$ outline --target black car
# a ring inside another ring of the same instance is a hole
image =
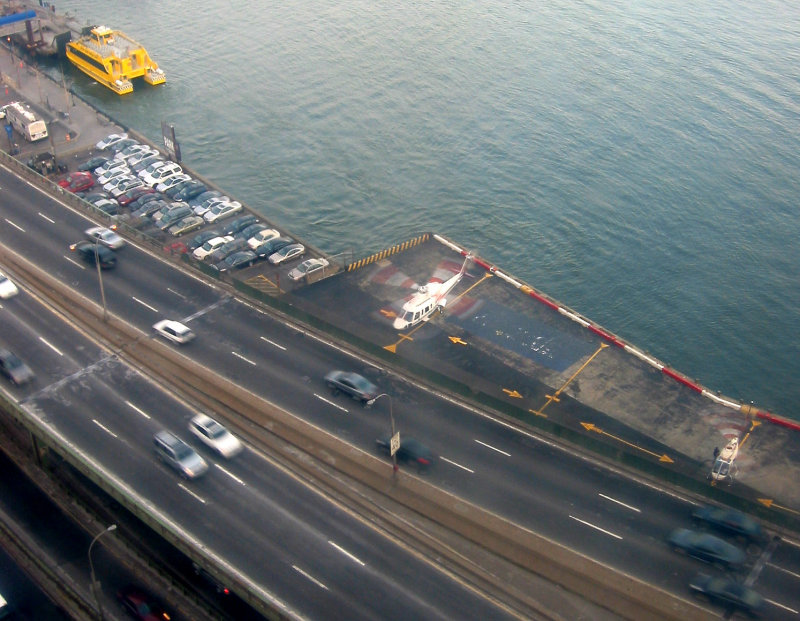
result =
[[[142,621],[157,621],[155,620],[169,621],[171,617],[158,602],[155,601],[150,595],[135,587],[131,586],[127,586],[117,592],[117,598],[122,608],[135,619]]]
[[[248,240],[259,232],[266,229],[271,228],[267,225],[262,223],[256,223],[250,225],[239,231],[235,233],[235,237],[242,238]]]
[[[163,191],[165,194],[174,200],[178,200],[175,198],[178,193],[190,183],[191,183],[195,180],[189,179],[179,182]]]
[[[725,507],[704,506],[697,509],[692,513],[693,519],[706,524],[724,533],[740,537],[757,543],[765,538],[760,525],[755,519],[737,510]]]
[[[763,597],[755,591],[730,578],[723,576],[712,576],[700,573],[693,578],[689,586],[692,591],[713,601],[724,606],[727,610],[733,608],[738,608],[751,615],[757,615],[763,607],[764,603]]]
[[[189,251],[193,251],[203,245],[207,241],[216,237],[222,236],[218,230],[208,230],[199,233],[187,242],[187,247]]]
[[[181,187],[180,191],[175,194],[174,198],[179,201],[185,201],[187,202],[207,191],[207,187],[203,182],[196,180],[191,180]]]
[[[6,349],[0,349],[0,373],[9,379],[13,384],[18,386],[30,382],[34,379],[34,373],[16,354]]]
[[[102,245],[92,243],[88,241],[82,241],[71,245],[70,249],[75,252],[86,262],[95,265],[96,259],[101,269],[110,269],[116,266],[117,258],[114,251]]]
[[[711,534],[685,529],[677,529],[670,534],[668,541],[671,547],[677,551],[682,552],[706,562],[727,567],[734,567],[742,565],[746,559],[746,554],[739,548]]]
[[[221,272],[225,272],[235,269],[239,269],[251,266],[257,259],[257,255],[253,252],[249,250],[234,252],[234,253],[226,257],[221,261],[214,265],[213,268]]]
[[[163,201],[167,198],[164,195],[158,192],[150,192],[138,197],[136,200],[129,204],[131,211],[136,211],[147,203],[153,201]]]
[[[260,258],[266,258],[275,252],[288,245],[294,243],[293,239],[286,237],[277,237],[262,244],[253,249]]]
[[[206,262],[212,264],[217,264],[227,257],[235,252],[243,251],[248,249],[247,240],[235,239],[233,241],[227,242],[215,250],[209,255],[206,258]]]
[[[137,174],[152,164],[157,161],[162,161],[163,159],[161,155],[151,155],[141,160],[135,164],[130,167],[133,172]]]
[[[434,465],[438,460],[438,456],[425,445],[419,441],[413,438],[401,438],[400,446],[395,455],[398,462],[416,466],[420,470],[426,469]],[[390,437],[376,439],[376,443],[380,451],[390,454]]]
[[[206,201],[212,198],[221,197],[222,193],[216,190],[208,190],[187,201],[193,206],[197,206],[202,204]]]
[[[324,379],[326,385],[332,390],[334,394],[343,393],[354,399],[361,401],[364,405],[369,401],[377,397],[378,393],[378,388],[368,380],[357,373],[338,370],[333,370],[326,375]]]
[[[96,156],[80,164],[77,168],[78,171],[85,172],[93,172],[97,168],[103,165],[109,161],[110,157],[100,156]]]
[[[223,233],[226,235],[235,235],[240,231],[250,226],[259,222],[258,218],[254,215],[245,215],[229,222],[223,229]]]

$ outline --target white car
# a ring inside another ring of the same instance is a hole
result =
[[[329,266],[329,261],[323,258],[312,258],[304,261],[294,268],[288,273],[288,277],[293,281],[297,281],[304,277],[306,277],[322,270]]]
[[[153,173],[157,169],[170,163],[172,163],[166,160],[156,160],[145,168],[145,169],[138,172],[138,176],[143,179],[147,176]]]
[[[125,159],[129,166],[134,166],[143,160],[148,157],[154,156],[158,156],[160,154],[156,149],[150,148],[139,152]]]
[[[224,244],[233,240],[233,236],[218,236],[220,237],[215,237],[207,241],[202,245],[193,251],[193,257],[198,260],[203,260],[215,250]]]
[[[305,247],[301,244],[296,243],[285,246],[269,256],[269,262],[274,265],[280,264],[303,255],[305,252]]]
[[[123,176],[130,176],[130,170],[126,167],[121,168],[116,168],[112,170],[101,175],[97,180],[98,184],[104,186],[110,181],[116,178]]]
[[[166,339],[179,344],[184,344],[195,338],[195,334],[188,327],[181,323],[173,320],[162,320],[153,325],[155,332]]]
[[[131,157],[137,154],[147,151],[152,150],[148,145],[138,144],[133,144],[120,151],[115,154],[114,159],[127,161]]]
[[[226,458],[231,458],[242,451],[243,447],[242,443],[234,436],[221,424],[208,416],[204,414],[198,414],[191,419],[188,426],[191,433],[202,442],[210,448]]]
[[[147,185],[154,187],[160,183],[170,178],[183,172],[181,167],[177,164],[173,162],[168,162],[167,164],[159,167],[151,173],[147,174],[142,178]]]
[[[86,230],[85,234],[89,240],[100,244],[115,250],[119,249],[125,245],[126,241],[112,229],[103,227],[93,227]]]
[[[197,215],[203,215],[206,213],[215,205],[222,202],[229,202],[232,200],[227,196],[215,196],[217,197],[212,197],[193,207],[194,210]]]
[[[111,159],[104,164],[94,169],[94,173],[96,177],[99,177],[106,174],[111,171],[117,169],[124,169],[128,168],[127,163],[124,161]]]
[[[274,229],[266,229],[259,232],[250,238],[248,240],[248,246],[253,250],[264,243],[280,236],[280,232]]]
[[[96,143],[95,147],[100,150],[104,150],[123,140],[127,139],[128,137],[127,133],[117,134],[115,133],[110,135]]]
[[[217,203],[207,212],[203,216],[208,223],[216,222],[217,221],[230,216],[242,210],[242,205],[237,201],[232,201],[230,202]]]
[[[0,298],[4,299],[8,299],[14,296],[18,293],[18,289],[15,284],[4,275],[5,274],[0,273]]]
[[[144,184],[142,180],[136,177],[124,178],[124,179],[111,189],[111,194],[116,198],[120,197],[123,194],[132,189],[143,186]]]
[[[108,192],[112,194],[115,198],[119,195],[113,195],[113,190],[117,188],[118,186],[134,179],[128,174],[122,174],[120,175],[116,175],[110,179],[103,185],[103,189]]]
[[[160,183],[156,187],[156,191],[163,193],[167,190],[180,183],[191,180],[191,176],[184,173],[180,173]]]

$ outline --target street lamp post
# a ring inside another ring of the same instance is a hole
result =
[[[88,556],[90,567],[90,572],[91,582],[90,586],[95,600],[100,621],[104,621],[104,615],[102,606],[99,598],[98,591],[99,584],[96,581],[94,569],[91,555],[93,546],[101,536],[109,532],[116,530],[117,526],[116,524],[112,524],[95,536],[91,542],[88,551]]]
[[[107,323],[107,309],[102,277],[102,273],[100,264],[99,253],[99,244],[96,239],[94,248],[95,254],[95,261],[99,282],[102,303],[103,309],[103,321]]]
[[[397,462],[396,451],[399,446],[399,441],[397,447],[393,444],[397,435],[395,428],[395,424],[393,414],[393,407],[391,395],[386,393],[382,393],[367,402],[367,405],[372,406],[376,401],[382,397],[387,397],[389,401],[389,410],[391,426],[390,451],[393,461],[393,473],[397,473],[399,469]]]

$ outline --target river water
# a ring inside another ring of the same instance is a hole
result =
[[[775,0],[639,0],[459,1],[297,0],[253,2],[64,0],[56,8],[89,22],[120,29],[141,42],[168,75],[165,88],[142,87],[123,99],[68,68],[67,78],[82,97],[159,143],[161,120],[175,124],[185,163],[281,225],[329,253],[352,251],[358,258],[426,231],[444,234],[715,391],[785,416],[800,419],[800,226],[797,215],[800,186],[800,4]]]

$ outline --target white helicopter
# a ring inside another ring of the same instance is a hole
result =
[[[404,330],[428,319],[435,311],[443,309],[447,302],[446,296],[462,278],[466,271],[467,263],[473,255],[467,254],[460,271],[444,282],[431,281],[422,286],[418,287],[416,292],[403,305],[400,314],[394,319],[393,326],[394,330]]]

